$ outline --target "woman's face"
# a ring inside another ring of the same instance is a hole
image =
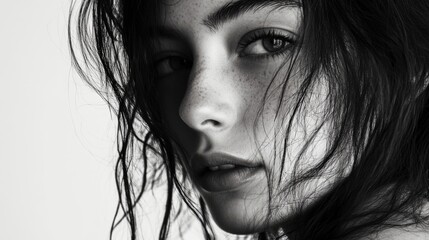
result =
[[[284,138],[287,124],[293,109],[297,89],[302,80],[299,70],[299,59],[291,70],[286,90],[282,90],[291,60],[291,49],[297,36],[301,17],[300,7],[291,1],[240,1],[220,0],[212,1],[190,0],[166,0],[162,5],[159,45],[156,51],[158,81],[161,108],[172,136],[186,151],[185,165],[217,224],[226,231],[238,234],[259,232],[278,224],[292,215],[292,203],[296,197],[317,197],[315,191],[329,185],[325,178],[311,181],[298,193],[285,193],[282,188],[290,179],[300,151],[310,136],[320,124],[319,116],[324,110],[323,100],[326,96],[323,81],[315,85],[305,102],[306,110],[298,113],[291,129],[290,138],[285,145]],[[310,167],[322,157],[326,147],[326,127],[324,126],[311,143],[299,164],[299,169]],[[273,197],[270,204],[275,207],[268,220],[269,195]]]

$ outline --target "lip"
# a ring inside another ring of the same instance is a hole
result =
[[[193,169],[197,176],[202,174],[207,171],[209,167],[213,167],[222,165],[229,164],[251,168],[260,167],[262,164],[250,162],[247,160],[223,153],[212,153],[207,155],[195,154],[191,159],[191,165]]]
[[[230,191],[241,187],[256,177],[258,174],[263,172],[262,164],[247,160],[223,153],[212,153],[207,155],[195,154],[191,159],[191,166],[198,185],[208,192],[219,192]],[[235,166],[233,169],[222,169],[213,171],[208,168],[224,165],[229,165],[231,164]]]

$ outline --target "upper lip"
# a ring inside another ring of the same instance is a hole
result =
[[[202,174],[211,167],[218,166],[226,164],[229,164],[251,168],[252,167],[258,167],[261,165],[253,161],[248,160],[237,157],[224,153],[213,153],[204,155],[200,154],[195,154],[191,159],[191,166],[193,170],[197,175],[197,176]]]

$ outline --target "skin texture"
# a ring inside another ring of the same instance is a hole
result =
[[[286,151],[283,172],[280,172],[282,161],[284,134],[294,100],[295,93],[302,79],[299,69],[299,62],[293,69],[279,110],[278,107],[281,91],[290,61],[290,53],[285,51],[279,56],[268,56],[261,39],[248,43],[242,48],[240,44],[249,34],[259,29],[276,29],[277,33],[293,38],[298,31],[300,20],[300,7],[285,7],[281,8],[267,7],[249,11],[221,25],[214,30],[203,24],[206,17],[230,1],[223,0],[216,1],[182,0],[183,1],[167,2],[162,6],[161,26],[167,34],[161,34],[156,56],[158,61],[157,69],[160,74],[158,81],[160,92],[160,102],[170,133],[186,150],[185,164],[190,172],[189,159],[195,154],[226,153],[263,166],[263,174],[258,174],[248,182],[237,189],[216,193],[205,191],[196,182],[196,186],[203,197],[215,221],[223,230],[237,234],[257,233],[273,227],[293,216],[294,202],[304,198],[309,199],[308,204],[319,195],[324,193],[339,176],[330,172],[338,168],[339,164],[334,164],[319,179],[311,180],[299,192],[287,193],[282,190],[291,178],[291,172],[295,165],[301,148],[309,139],[309,133],[313,132],[320,124],[321,115],[325,107],[326,90],[323,78],[314,86],[305,104],[307,108],[296,116]],[[329,124],[325,124],[309,146],[298,165],[301,171],[310,167],[322,158],[328,143]],[[271,205],[275,210],[270,214],[268,209],[270,192],[272,197]],[[177,65],[171,63],[171,57],[184,62]]]
[[[189,190],[186,180],[192,180],[210,211],[211,217],[202,209],[201,216],[214,219],[221,228],[232,233],[261,233],[260,238],[275,232],[281,226],[291,239],[355,239],[367,237],[371,239],[392,239],[398,235],[402,239],[410,239],[405,225],[416,227],[427,227],[427,205],[420,211],[427,198],[427,158],[429,146],[427,123],[428,92],[421,89],[427,79],[429,58],[427,14],[429,7],[426,0],[396,1],[303,1],[301,6],[292,0],[207,0],[115,1],[107,3],[97,0],[85,0],[78,12],[77,32],[69,28],[71,53],[78,72],[110,102],[112,96],[118,103],[118,156],[115,174],[122,209],[129,225],[132,240],[138,231],[138,219],[133,210],[148,185],[153,186],[164,173],[168,181],[165,212],[158,238],[166,238],[176,207],[171,201],[176,189],[186,194]],[[252,165],[257,164],[260,170],[245,183],[238,181],[237,170],[223,171],[207,171],[208,154],[223,153],[233,155]],[[135,186],[133,166],[142,166],[142,186]],[[159,153],[163,159],[155,159],[153,180],[147,173],[152,155]],[[97,68],[103,83],[91,81],[93,74],[85,74]],[[194,210],[197,204],[189,203],[187,194],[181,196],[182,203]],[[142,149],[142,158],[134,158],[134,149]],[[113,223],[124,218],[117,214]],[[211,180],[213,189],[204,185]],[[74,45],[74,31],[79,41]],[[221,188],[228,184],[237,188]],[[117,224],[112,224],[112,234]],[[143,130],[138,123],[142,120]]]

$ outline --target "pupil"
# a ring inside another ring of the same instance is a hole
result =
[[[171,57],[169,60],[170,67],[174,70],[178,70],[182,69],[190,67],[189,66],[189,61],[183,58],[179,57]]]
[[[266,50],[270,52],[274,52],[280,50],[284,45],[284,41],[282,39],[278,38],[266,38],[264,39],[263,40],[263,45]]]

